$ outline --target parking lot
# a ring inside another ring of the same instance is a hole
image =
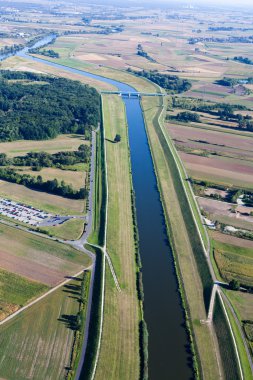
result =
[[[53,216],[53,215],[38,209],[36,209],[31,206],[27,206],[20,203],[17,203],[8,199],[0,198],[0,214],[24,223],[35,226],[39,226],[41,222],[45,221],[47,219],[51,220],[50,219],[55,216]]]

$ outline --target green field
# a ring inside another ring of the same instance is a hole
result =
[[[27,279],[12,273],[0,269],[0,321],[10,314],[40,295],[44,292],[49,289],[46,285],[34,281],[30,281]]]
[[[240,247],[229,244],[213,241],[214,249],[214,258],[219,271],[221,276],[224,280],[228,282],[233,279],[237,279],[242,285],[251,286],[253,285],[253,249]]]
[[[79,310],[80,278],[70,282],[28,309],[7,323],[0,327],[0,378],[11,380],[26,380],[29,378],[36,380],[61,380],[65,378],[67,369],[70,363],[70,358],[74,334],[73,323]]]
[[[84,221],[80,219],[71,219],[60,225],[55,226],[51,227],[41,227],[40,229],[45,231],[51,235],[62,239],[71,240],[75,240],[79,239],[83,232],[84,228]]]

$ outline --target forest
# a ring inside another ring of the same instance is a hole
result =
[[[75,133],[89,135],[92,128],[96,126],[100,120],[100,97],[98,93],[95,89],[76,81],[26,72],[16,72],[1,70],[0,73],[0,141],[11,141],[20,139],[35,140],[39,140],[55,138],[58,134],[67,133]]]

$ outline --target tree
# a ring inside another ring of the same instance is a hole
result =
[[[231,290],[235,290],[236,291],[240,289],[240,284],[238,280],[233,279],[233,281],[232,279],[229,283],[229,286]]]
[[[200,116],[196,113],[189,112],[187,111],[183,111],[185,112],[180,112],[176,117],[177,120],[187,122],[200,122]]]
[[[118,134],[117,133],[114,139],[115,144],[116,143],[121,141],[121,136]]]

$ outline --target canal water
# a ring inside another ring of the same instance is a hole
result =
[[[133,181],[133,185],[136,197],[136,205],[139,236],[140,252],[142,263],[144,294],[144,314],[149,334],[149,380],[189,380],[194,376],[190,366],[191,357],[188,351],[188,341],[184,321],[184,315],[181,305],[171,249],[166,232],[164,217],[151,155],[146,133],[142,110],[138,98],[123,98],[126,108],[128,127]],[[21,51],[18,55],[70,72],[99,80],[113,85],[121,91],[131,92],[136,90],[126,84],[79,70],[25,55],[27,51]],[[41,41],[42,45],[46,41]]]

